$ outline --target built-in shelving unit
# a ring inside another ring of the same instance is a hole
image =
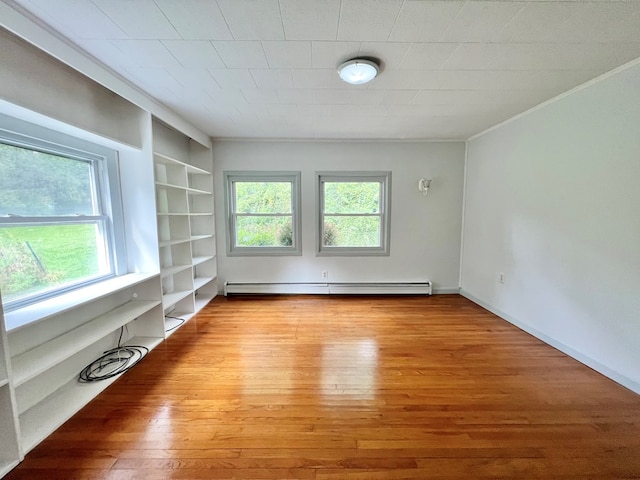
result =
[[[120,376],[88,384],[79,382],[77,377],[83,368],[120,343],[153,348],[166,338],[168,330],[175,329],[217,294],[211,143],[208,136],[121,79],[58,39],[53,33],[0,1],[5,28],[0,34],[4,81],[0,87],[0,113],[34,125],[114,149],[119,160],[118,175],[122,205],[123,234],[119,239],[117,275],[113,278],[4,314],[0,300],[0,478],[20,462],[29,451]],[[170,319],[166,316],[170,310],[175,317],[184,312],[184,318]],[[168,127],[154,116],[174,126]]]
[[[22,454],[27,453],[117,378],[86,384],[78,381],[79,372],[106,350],[117,346],[120,337],[122,344],[141,345],[151,349],[164,340],[164,330],[161,301],[159,291],[159,274],[134,275],[135,283],[123,279],[120,288],[110,288],[109,293],[102,296],[92,296],[75,304],[73,309],[66,309],[49,315],[41,321],[35,321],[9,331],[6,335],[9,352],[9,362],[12,372],[9,384],[14,389],[20,436],[19,444]],[[77,295],[82,298],[82,290]]]
[[[153,141],[159,252],[162,286],[162,302],[166,323],[166,331],[169,335],[181,324],[181,320],[187,320],[217,295],[217,266],[215,242],[212,161],[210,146],[201,144],[157,121],[153,121]]]

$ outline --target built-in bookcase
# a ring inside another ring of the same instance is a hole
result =
[[[168,335],[183,321],[187,320],[217,295],[217,266],[215,244],[212,157],[210,146],[201,144],[157,121],[153,121],[154,164],[156,192],[156,201],[163,307]]]
[[[78,300],[62,310],[11,330],[7,334],[10,362],[20,433],[20,445],[23,453],[27,453],[117,378],[87,384],[78,382],[79,372],[107,350],[115,347],[120,339],[122,344],[140,345],[152,349],[164,339],[162,324],[158,321],[161,317],[161,302],[158,291],[158,276],[154,274],[132,274],[101,283],[100,288],[105,294],[81,290],[76,293]]]

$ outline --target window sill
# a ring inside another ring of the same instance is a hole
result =
[[[39,322],[86,304],[116,292],[135,285],[158,275],[157,273],[151,274],[126,274],[110,279],[54,297],[41,302],[11,311],[4,314],[7,331],[17,330],[31,324]]]

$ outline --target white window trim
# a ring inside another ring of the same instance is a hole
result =
[[[316,194],[317,236],[316,240],[317,250],[317,256],[390,256],[391,196],[391,171],[330,171],[328,172],[316,172]],[[381,182],[381,198],[379,215],[381,220],[381,230],[380,247],[327,247],[323,245],[324,227],[324,213],[323,208],[324,204],[322,183],[327,182],[375,182]]]
[[[298,256],[302,254],[301,207],[301,171],[224,171],[225,198],[226,232],[227,256]],[[235,181],[248,182],[292,182],[292,224],[293,242],[292,246],[272,247],[243,247],[235,245],[235,199],[233,195],[234,190],[233,185]]]
[[[120,191],[118,155],[116,150],[2,114],[0,114],[0,139],[19,147],[33,148],[57,155],[91,163],[100,214],[74,217],[0,217],[0,225],[37,225],[95,223],[101,224],[105,235],[110,265],[110,273],[90,278],[69,285],[51,289],[25,299],[6,303],[4,307],[5,312],[17,311],[82,288],[122,275],[127,272],[125,237],[123,226],[123,215],[122,200]]]

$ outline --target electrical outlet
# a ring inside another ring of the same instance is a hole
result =
[[[505,282],[505,274],[503,273],[499,273],[499,278],[498,276],[499,283],[504,284]]]
[[[322,271],[321,274],[322,279],[328,279],[329,276],[328,271],[324,270],[326,271]]]

